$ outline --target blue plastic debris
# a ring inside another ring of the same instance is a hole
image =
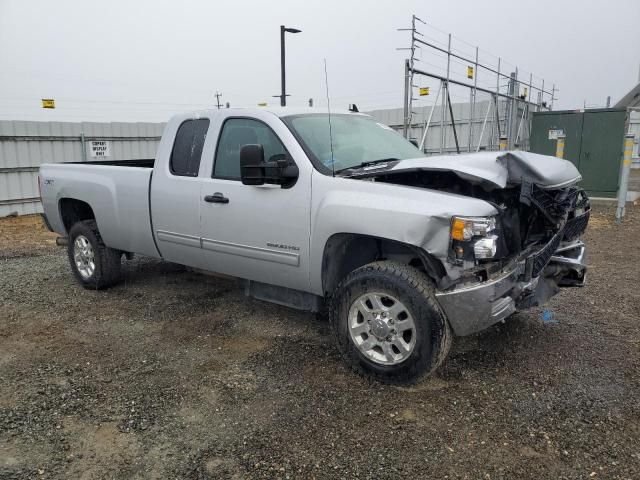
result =
[[[546,309],[542,312],[542,319],[543,323],[548,324],[556,324],[559,322],[555,318],[554,312],[550,310]]]

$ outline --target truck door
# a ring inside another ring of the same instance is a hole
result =
[[[154,170],[151,185],[152,226],[159,251],[164,259],[186,265],[201,267],[202,259],[200,244],[200,181],[198,177],[203,149],[210,122],[207,118],[192,119],[186,117],[172,132],[169,126],[162,138],[175,140],[159,145],[158,158],[169,157],[169,161]]]
[[[300,290],[309,290],[309,245],[311,186],[311,165],[299,157],[304,153],[284,124],[274,116],[268,125],[268,119],[229,117],[223,119],[219,134],[210,177],[202,180],[200,198],[202,247],[210,270],[243,278]],[[272,185],[253,186],[243,185],[240,179],[240,149],[244,144],[263,144],[266,160],[275,155],[287,153],[295,160],[300,171],[296,184],[288,188]]]

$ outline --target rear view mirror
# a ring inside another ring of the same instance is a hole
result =
[[[287,153],[273,155],[268,161],[264,161],[264,150],[262,145],[255,144],[241,146],[240,155],[241,179],[243,184],[248,185],[254,185],[273,184],[280,185],[284,188],[288,188],[294,185],[299,175],[299,169]]]
[[[246,185],[262,185],[265,183],[264,174],[264,150],[262,145],[258,144],[249,144],[241,147],[240,154],[240,166],[242,183]]]

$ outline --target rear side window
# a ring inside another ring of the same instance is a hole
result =
[[[187,176],[196,177],[198,174],[201,156],[209,124],[209,119],[199,119],[195,120],[188,120],[182,123],[177,132],[170,159],[170,170],[172,174],[179,176]]]
[[[261,144],[264,149],[264,156],[266,161],[276,155],[286,154],[287,150],[279,139],[269,126],[257,120],[242,118],[232,118],[225,121],[219,140],[215,159],[213,176],[228,179],[240,179],[240,150],[242,146],[249,144]]]

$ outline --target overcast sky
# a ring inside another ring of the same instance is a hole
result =
[[[497,66],[497,56],[502,58],[502,70],[514,71],[517,65],[520,79],[528,80],[532,71],[536,86],[545,78],[545,89],[558,86],[556,110],[604,105],[608,94],[614,103],[638,82],[640,63],[640,0],[538,0],[531,2],[493,0],[405,1],[324,0],[320,1],[176,1],[0,0],[0,119],[126,121],[165,121],[172,113],[215,105],[215,91],[233,106],[256,106],[259,101],[277,105],[280,86],[279,25],[301,28],[302,33],[287,35],[287,82],[290,105],[304,106],[311,97],[319,108],[326,104],[323,58],[327,59],[331,106],[342,107],[355,102],[361,110],[402,106],[403,60],[409,52],[396,50],[409,44],[410,34],[396,29],[409,26],[414,13],[428,23],[418,27],[429,41],[446,43],[445,31],[454,34],[453,46],[464,55],[474,55],[476,45],[480,47],[480,60]],[[429,48],[417,52],[419,68],[442,74],[446,67],[445,59]],[[437,89],[435,82],[417,77],[416,84],[433,86],[431,96],[419,98],[416,105],[429,105]],[[466,62],[454,62],[450,68],[460,79],[466,71]],[[41,98],[55,98],[56,110],[42,110]],[[452,90],[453,102],[468,100],[468,91]],[[485,86],[495,85],[495,78],[481,72],[478,81]]]

